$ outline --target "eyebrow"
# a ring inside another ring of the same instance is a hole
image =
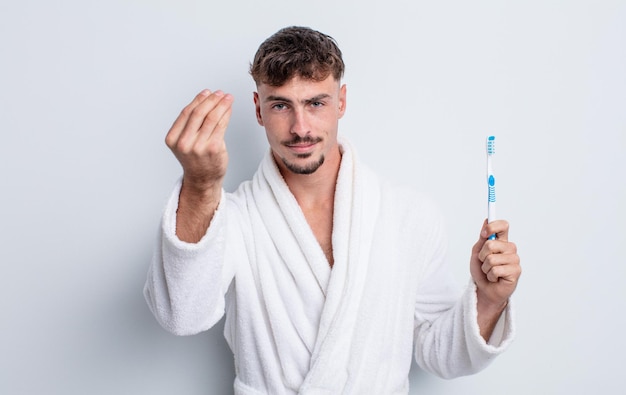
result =
[[[293,102],[292,100],[285,97],[273,95],[269,95],[265,100],[267,102],[278,101],[287,103],[292,104]],[[302,103],[311,103],[323,100],[328,98],[332,96],[331,95],[324,93],[317,95],[309,99],[302,100]]]

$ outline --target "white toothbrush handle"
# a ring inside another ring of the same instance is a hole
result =
[[[488,222],[490,223],[496,219],[496,207],[495,184],[495,177],[491,173],[488,178]],[[490,241],[496,238],[496,234],[492,234],[489,238]]]

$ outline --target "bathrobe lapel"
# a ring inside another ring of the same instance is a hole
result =
[[[263,161],[262,170],[263,180],[259,180],[262,184],[265,180],[265,185],[258,185],[258,190],[270,188],[272,194],[258,193],[254,197],[261,196],[264,201],[260,206],[260,211],[266,226],[275,239],[276,246],[284,262],[293,274],[299,274],[303,271],[302,258],[307,262],[307,266],[321,291],[325,296],[329,281],[331,272],[328,262],[295,198],[291,193],[280,173],[270,153],[268,153]]]
[[[335,261],[327,293],[326,301],[322,315],[315,349],[311,359],[311,368],[300,390],[300,394],[316,394],[321,393],[336,394],[343,393],[347,372],[341,369],[346,367],[350,358],[351,342],[360,305],[369,265],[370,250],[376,225],[380,199],[380,188],[376,178],[356,161],[353,150],[343,141],[343,156],[335,194],[335,211],[333,225],[333,248]]]
[[[321,312],[324,307],[331,271],[326,258],[295,199],[289,190],[278,170],[270,153],[267,153],[251,183],[252,195],[247,202],[252,223],[254,253],[250,260],[260,301],[264,307],[264,314],[269,325],[268,332],[272,339],[275,352],[286,386],[297,392],[310,368],[310,359],[316,344]]]
[[[283,180],[270,153],[266,155],[252,183],[254,199],[247,204],[255,204],[254,224],[256,257],[252,261],[261,300],[265,304],[283,374],[289,386],[300,393],[340,393],[345,381],[346,372],[337,372],[337,367],[346,365],[350,352],[350,341],[358,311],[369,262],[370,249],[378,213],[380,190],[375,178],[364,174],[367,170],[356,164],[353,152],[346,142],[342,142],[342,161],[336,188],[332,241],[335,265],[331,271],[325,256],[294,197]]]

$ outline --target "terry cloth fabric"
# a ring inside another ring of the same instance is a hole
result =
[[[225,336],[234,354],[236,370],[235,394],[406,394],[412,353],[422,368],[446,378],[474,373],[486,367],[514,338],[510,303],[489,343],[480,338],[477,322],[475,286],[472,281],[461,296],[456,292],[445,263],[445,239],[441,215],[431,201],[406,189],[383,185],[374,174],[355,158],[354,152],[346,141],[341,141],[342,159],[336,188],[332,240],[334,261],[332,269],[296,201],[280,174],[271,154],[266,155],[253,179],[242,184],[234,194],[224,194],[206,235],[196,244],[182,242],[175,235],[179,182],[165,210],[159,241],[149,272],[144,292],[152,312],[163,327],[179,335],[193,334],[209,329],[226,313]]]

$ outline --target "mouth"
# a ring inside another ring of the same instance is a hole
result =
[[[303,138],[296,136],[297,137],[287,142],[283,142],[283,145],[293,152],[298,156],[310,154],[310,152],[314,149],[315,145],[321,142],[322,138],[318,137],[318,138],[307,137]]]

